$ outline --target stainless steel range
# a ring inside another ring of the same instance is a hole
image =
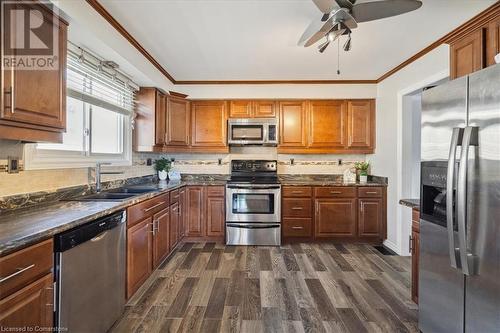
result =
[[[226,186],[226,244],[231,245],[274,245],[279,246],[281,242],[281,187],[277,174],[277,160],[233,160],[231,164],[231,177]]]

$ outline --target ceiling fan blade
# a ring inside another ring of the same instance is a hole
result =
[[[422,2],[419,0],[365,0],[361,2],[356,2],[352,8],[351,13],[357,22],[365,22],[384,18],[398,15],[418,9],[422,6]]]
[[[308,26],[306,30],[302,36],[299,40],[298,45],[307,47],[314,44],[325,36],[337,26],[338,22],[342,22],[346,27],[352,30],[357,27],[357,24],[353,17],[346,11],[348,10],[342,8],[333,13],[328,20],[324,22],[318,21],[314,21]]]
[[[313,0],[314,3],[317,7],[322,13],[327,14],[331,13],[333,10],[341,8],[340,7],[336,0]]]

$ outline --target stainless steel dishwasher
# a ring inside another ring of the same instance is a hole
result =
[[[56,276],[56,325],[61,329],[71,332],[106,332],[120,316],[124,310],[125,300],[125,247],[126,213],[122,211],[86,224],[60,234],[55,237]]]

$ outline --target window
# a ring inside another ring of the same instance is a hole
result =
[[[59,144],[43,143],[26,145],[25,153],[26,169],[87,167],[101,161],[110,162],[116,165],[131,165],[131,119],[134,107],[136,86],[124,75],[114,69],[113,63],[104,61],[70,43],[68,47],[66,118],[67,129],[63,136],[63,142]]]

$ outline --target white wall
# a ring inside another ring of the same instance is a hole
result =
[[[449,49],[448,45],[442,45],[383,81],[377,85],[377,148],[375,154],[366,157],[372,164],[372,174],[389,177],[387,214],[388,224],[388,236],[385,245],[402,255],[408,255],[408,248],[406,234],[411,221],[408,217],[408,208],[400,206],[398,202],[401,197],[402,138],[403,134],[402,125],[403,95],[404,95],[437,81],[448,75],[449,69]]]
[[[328,98],[376,98],[376,84],[287,84],[266,84],[264,85],[176,85],[174,89],[189,95],[189,98],[198,99],[208,99],[215,98],[219,99],[232,98],[273,98],[283,99],[287,98],[296,99],[305,99],[309,98],[313,99]]]

